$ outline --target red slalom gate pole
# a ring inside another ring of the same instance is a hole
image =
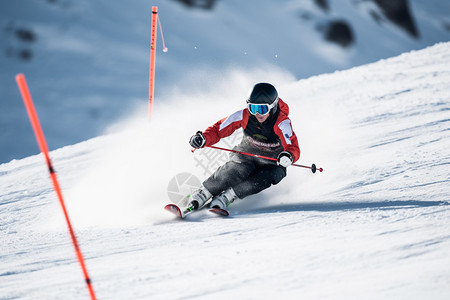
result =
[[[213,146],[207,146],[207,147],[215,149],[227,151],[240,154],[254,157],[261,158],[274,161],[277,161],[277,159],[275,158],[264,156],[253,154],[235,150],[229,149]],[[293,163],[292,166],[293,166],[310,169],[314,173],[318,170],[321,172],[323,172],[323,168],[317,168],[315,164],[312,164],[312,167],[308,166],[296,164]]]
[[[153,109],[154,96],[155,74],[155,60],[157,33],[156,31],[158,15],[157,16],[158,11],[158,7],[154,6],[152,8],[152,18],[151,25],[152,23],[151,32],[150,57],[150,63],[149,86],[149,107],[148,111],[149,117],[151,117]]]
[[[26,108],[28,115],[36,137],[40,150],[44,154],[54,188],[62,208],[69,231],[75,250],[77,258],[81,266],[85,280],[91,299],[95,300],[96,298],[88,272],[74,231],[72,226],[66,209],[61,190],[55,171],[50,160],[48,147],[35,109],[25,78],[23,74],[16,75],[16,80]]]

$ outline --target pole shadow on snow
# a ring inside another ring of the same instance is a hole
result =
[[[283,212],[310,211],[326,212],[339,211],[364,210],[368,209],[371,210],[384,210],[407,209],[442,206],[449,206],[450,202],[446,201],[425,201],[409,200],[403,201],[400,200],[396,201],[350,202],[330,202],[310,203],[288,204],[282,204],[270,206],[262,208],[250,209],[231,211],[231,215],[252,214],[276,213]]]

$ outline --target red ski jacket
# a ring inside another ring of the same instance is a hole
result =
[[[208,127],[203,133],[206,139],[205,146],[210,146],[215,144],[223,138],[228,137],[238,129],[243,128],[244,135],[242,141],[236,148],[254,154],[267,156],[276,158],[280,152],[287,151],[291,153],[294,159],[294,162],[298,160],[300,156],[300,152],[297,137],[292,128],[291,121],[288,116],[289,114],[289,106],[279,98],[278,107],[275,113],[272,113],[266,121],[261,124],[257,121],[256,117],[250,114],[247,108],[240,110]]]

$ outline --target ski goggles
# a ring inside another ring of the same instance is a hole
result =
[[[260,115],[265,115],[269,113],[271,109],[277,105],[278,101],[278,99],[271,104],[260,104],[248,103],[247,105],[249,112],[253,115],[259,114]]]

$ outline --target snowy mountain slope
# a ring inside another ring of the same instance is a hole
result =
[[[269,79],[278,85],[280,94],[290,105],[293,124],[300,141],[303,164],[315,163],[326,170],[317,174],[291,167],[287,178],[269,190],[233,204],[230,208],[232,216],[226,219],[213,217],[202,211],[181,222],[161,210],[167,199],[167,183],[178,173],[189,172],[202,180],[206,175],[199,162],[208,162],[203,150],[191,153],[186,140],[193,132],[242,107],[247,88],[253,80],[261,80],[264,74],[247,72],[223,74],[228,80],[215,83],[216,89],[189,96],[173,91],[166,104],[158,103],[151,123],[138,111],[128,120],[111,129],[111,134],[57,150],[51,154],[96,292],[99,299],[212,299],[270,299],[274,298],[339,299],[447,299],[450,294],[449,174],[450,124],[449,80],[450,42],[365,66],[297,81],[274,71]],[[38,155],[0,165],[0,236],[1,242],[0,299],[87,299],[88,295],[42,157]],[[220,97],[231,99],[210,105],[210,99],[218,90]],[[221,158],[209,156],[211,169]],[[228,82],[235,82],[236,90],[228,90]],[[194,113],[186,117],[185,107]]]
[[[214,82],[227,79],[221,74],[245,70],[262,70],[268,72],[274,69],[280,69],[298,79],[364,64],[449,40],[450,4],[447,0],[421,1],[409,1],[421,38],[413,38],[404,31],[383,18],[376,21],[373,17],[374,12],[381,14],[371,1],[329,0],[329,11],[323,11],[311,0],[291,1],[258,0],[248,1],[230,0],[217,2],[213,10],[187,9],[176,1],[107,1],[57,0],[0,1],[0,163],[37,153],[14,78],[19,71],[25,73],[42,119],[42,126],[49,137],[49,147],[53,149],[79,142],[102,134],[107,127],[123,117],[129,115],[135,106],[146,102],[148,89],[148,73],[150,22],[151,5],[158,6],[169,52],[157,52],[156,101],[164,102],[173,89],[183,90],[189,95],[200,89],[214,89]],[[343,20],[350,24],[355,40],[351,46],[344,48],[328,42],[323,37],[326,25],[335,20]],[[158,37],[158,51],[162,49],[160,37]],[[22,56],[31,58],[23,61]]]

